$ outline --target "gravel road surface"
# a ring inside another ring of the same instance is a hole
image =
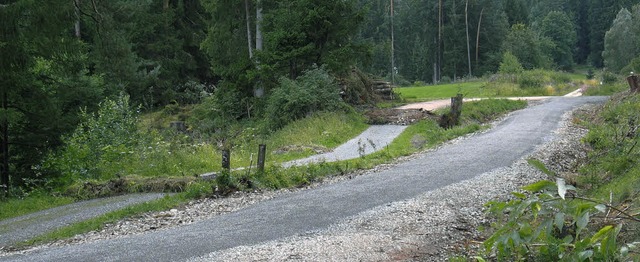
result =
[[[120,196],[93,200],[81,202],[54,208],[14,218],[0,221],[0,247],[15,244],[22,241],[25,241],[42,234],[71,224],[86,220],[133,205],[161,198],[165,194],[129,194],[131,195]]]
[[[311,163],[328,162],[332,162],[353,159],[376,152],[383,149],[388,145],[407,128],[407,126],[393,125],[375,125],[370,127],[361,134],[336,148],[330,152],[288,162],[282,164],[283,167],[287,167],[303,165]]]
[[[514,113],[490,131],[445,146],[437,150],[428,152],[388,169],[356,177],[345,181],[308,190],[285,194],[238,211],[185,226],[138,235],[61,247],[53,247],[0,257],[0,261],[178,261],[196,257],[208,256],[212,252],[243,246],[250,246],[289,237],[312,235],[350,217],[396,202],[407,200],[428,192],[435,191],[458,182],[471,179],[488,172],[507,167],[533,151],[535,147],[553,138],[552,131],[556,129],[563,113],[583,104],[603,102],[605,97],[580,97],[576,98],[551,98],[543,104]]]

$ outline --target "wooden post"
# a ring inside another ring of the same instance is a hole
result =
[[[222,152],[222,168],[226,170],[226,171],[230,171],[230,150],[228,149],[223,149]]]
[[[260,144],[259,147],[258,158],[257,163],[258,173],[260,174],[264,173],[265,163],[266,149],[266,145],[264,144]]]
[[[450,128],[459,124],[459,120],[461,113],[463,101],[463,95],[458,93],[456,97],[451,97],[451,108],[450,112],[445,113],[440,119],[439,124],[442,128]]]
[[[452,116],[453,114],[453,125],[458,125],[459,123],[459,119],[461,115],[462,106],[463,102],[463,95],[461,94],[457,94],[457,96],[451,98],[452,102],[451,111]]]
[[[639,79],[637,75],[632,75],[628,77],[627,76],[627,80],[630,87],[630,91],[633,92],[637,92],[639,89],[640,84],[639,83]]]

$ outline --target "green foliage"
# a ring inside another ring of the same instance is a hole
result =
[[[356,1],[330,0],[322,1],[301,0],[297,1],[273,1],[269,3],[265,2],[264,29],[265,47],[264,51],[257,54],[260,61],[264,62],[261,69],[265,78],[276,76],[287,76],[293,80],[307,70],[311,70],[314,65],[326,65],[328,69],[339,74],[347,71],[355,62],[356,58],[363,55],[364,47],[358,43],[350,39],[357,31],[363,20],[363,15],[357,7]]]
[[[625,66],[620,72],[621,75],[629,75],[633,72],[635,74],[636,74],[640,73],[640,56],[638,56],[630,61],[628,65]]]
[[[605,66],[613,72],[619,72],[636,57],[640,52],[640,48],[637,47],[640,45],[640,38],[636,36],[640,34],[640,29],[635,26],[636,24],[640,24],[640,12],[634,15],[625,8],[622,8],[613,22],[613,24],[605,36],[603,57]]]
[[[540,28],[541,34],[549,39],[553,43],[553,47],[550,51],[550,54],[553,61],[561,70],[572,70],[574,62],[573,58],[575,50],[575,46],[577,41],[576,25],[575,24],[567,13],[559,11],[552,11],[547,14],[542,21]]]
[[[621,80],[620,76],[616,75],[616,74],[609,71],[604,71],[602,74],[602,83],[605,84],[613,84],[617,82],[621,82]]]
[[[99,105],[100,109],[95,115],[83,111],[81,115],[83,120],[72,135],[65,139],[65,145],[57,154],[53,154],[44,162],[44,168],[54,170],[64,175],[67,183],[75,179],[99,178],[102,174],[101,168],[118,162],[135,152],[136,147],[141,143],[143,138],[137,130],[137,112],[130,107],[128,96],[123,95],[117,100],[106,100]]]
[[[513,75],[522,73],[524,70],[517,57],[513,55],[510,51],[508,51],[504,53],[502,61],[500,64],[499,70],[498,72],[502,74],[513,74]]]
[[[595,75],[595,73],[592,68],[589,68],[587,72],[586,77],[589,80],[594,79]]]
[[[515,56],[525,69],[533,69],[537,68],[544,69],[549,68],[550,64],[550,59],[543,50],[545,44],[544,39],[540,38],[532,29],[524,24],[514,24],[511,29],[504,42],[502,47],[505,52],[510,52]]]
[[[578,197],[573,186],[567,185],[563,179],[557,179],[556,183],[549,181],[542,181],[523,187],[527,194],[516,192],[512,192],[516,199],[506,202],[491,202],[487,204],[490,211],[498,217],[497,230],[484,243],[487,253],[495,253],[497,261],[516,261],[523,260],[546,261],[604,261],[638,259],[636,255],[629,252],[630,248],[635,249],[637,245],[618,243],[617,238],[623,225],[622,223],[600,225],[594,217],[606,214],[611,207],[604,203],[589,199]]]
[[[282,127],[294,120],[302,118],[315,112],[324,111],[332,111],[345,109],[345,105],[339,94],[340,90],[334,79],[328,73],[324,68],[316,68],[306,72],[295,80],[284,78],[280,78],[280,86],[270,95],[266,110],[266,115],[271,129],[277,129]]]
[[[585,142],[589,144],[594,150],[590,155],[590,164],[581,171],[585,173],[586,178],[593,177],[598,181],[593,181],[586,179],[585,183],[591,187],[598,187],[601,181],[609,181],[613,178],[624,175],[626,173],[639,168],[637,159],[640,157],[640,149],[637,145],[640,141],[640,135],[637,131],[640,125],[640,116],[637,114],[640,109],[640,99],[636,94],[625,98],[619,95],[609,102],[605,107],[601,114],[601,122],[597,122],[591,127],[590,131],[585,138]]]
[[[224,81],[213,94],[194,108],[188,123],[199,135],[205,138],[212,137],[218,144],[221,149],[228,149],[233,146],[235,137],[239,135],[242,130],[240,126],[239,121],[244,117],[247,112],[245,108],[248,102],[235,85]]]

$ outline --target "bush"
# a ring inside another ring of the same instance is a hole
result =
[[[602,80],[603,84],[612,84],[617,82],[619,77],[617,75],[613,73],[608,71],[604,71],[602,76]]]
[[[499,73],[504,74],[508,74],[512,75],[521,73],[524,71],[523,67],[516,56],[514,56],[510,51],[509,53],[508,51],[504,53],[502,61],[499,68]]]
[[[228,82],[223,82],[216,90],[213,95],[207,98],[200,104],[195,107],[189,120],[188,123],[198,135],[206,139],[212,138],[222,148],[229,149],[234,145],[234,140],[241,132],[239,121],[245,116],[247,111],[245,110],[246,98],[242,93],[238,91],[238,87]]]
[[[101,167],[107,166],[114,162],[118,162],[134,152],[138,144],[142,142],[143,136],[137,131],[137,111],[132,109],[129,104],[129,96],[122,95],[116,100],[106,100],[100,104],[97,114],[88,114],[85,110],[81,112],[82,121],[71,136],[64,139],[65,146],[59,152],[50,155],[44,162],[45,169],[52,170],[61,174],[69,180],[80,178],[86,179],[91,178],[95,179],[101,176]]]
[[[543,70],[529,70],[531,71],[526,71],[518,75],[518,79],[517,81],[521,89],[522,88],[541,88],[545,86],[545,84],[552,82],[551,73]]]
[[[629,249],[635,249],[638,243],[622,244],[618,242],[618,237],[623,224],[619,219],[629,219],[627,214],[617,213],[615,208],[603,202],[577,196],[574,186],[566,185],[563,179],[558,178],[556,183],[549,181],[542,181],[523,187],[528,194],[512,192],[516,199],[506,202],[489,202],[490,211],[497,215],[499,219],[497,231],[484,242],[487,254],[495,253],[497,261],[631,261],[639,258]],[[599,223],[594,217],[607,215],[611,214],[611,220],[605,224]]]
[[[314,112],[323,111],[333,111],[345,108],[345,104],[340,97],[340,90],[333,77],[321,66],[306,72],[295,80],[284,78],[280,78],[280,86],[276,88],[269,98],[267,103],[266,115],[269,122],[269,126],[273,129],[281,128],[291,121],[302,118]]]
[[[622,75],[628,75],[632,73],[633,71],[633,74],[637,74],[640,73],[640,57],[635,57],[637,58],[632,59],[630,63],[621,70],[620,73]]]

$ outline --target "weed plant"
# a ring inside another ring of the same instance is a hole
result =
[[[625,92],[615,95],[595,116],[583,117],[578,122],[591,129],[583,140],[591,149],[585,162],[576,177],[571,177],[572,186],[556,174],[552,173],[539,162],[531,163],[556,181],[543,181],[524,187],[525,192],[514,192],[515,199],[505,202],[492,202],[487,205],[498,219],[494,225],[496,231],[484,242],[487,254],[499,261],[529,260],[534,261],[639,261],[640,219],[639,215],[640,197],[640,166],[637,160],[640,156],[640,134],[638,130],[640,126],[640,96]]]

